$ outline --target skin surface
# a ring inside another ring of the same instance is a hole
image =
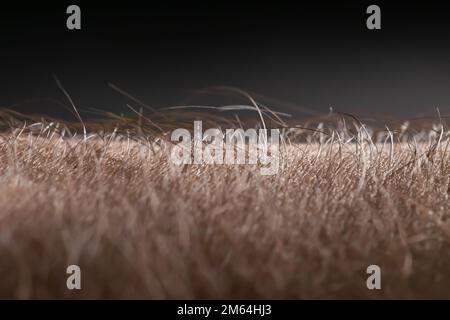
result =
[[[372,143],[366,139],[349,142],[330,139],[288,143],[280,149],[280,172],[275,176],[260,176],[257,166],[173,165],[168,158],[169,144],[127,139],[125,135],[85,138],[46,133],[37,135],[14,130],[0,136],[0,298],[342,298],[450,298],[450,204],[449,197],[450,155],[448,133],[431,134],[414,143]],[[82,271],[82,291],[66,289],[66,267],[72,264],[79,265]],[[373,264],[380,265],[382,274],[382,290],[368,290],[366,268]]]

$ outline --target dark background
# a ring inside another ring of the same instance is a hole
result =
[[[130,0],[118,3],[111,1],[78,1],[49,4],[42,1],[30,3],[2,4],[0,10],[0,106],[13,108],[20,111],[61,116],[71,116],[56,101],[67,102],[52,76],[56,74],[81,110],[97,109],[128,113],[125,103],[136,104],[107,86],[111,82],[153,107],[159,108],[186,103],[219,105],[246,101],[215,94],[184,100],[197,90],[219,85],[233,86],[265,97],[272,107],[301,115],[304,111],[327,112],[329,108],[361,114],[391,114],[411,116],[434,114],[437,106],[443,114],[450,110],[450,6],[443,1],[386,1],[316,1],[312,2],[290,1],[186,1],[142,2]],[[66,7],[71,4],[80,5],[82,12],[82,31],[69,31],[66,27]],[[374,3],[381,7],[382,30],[369,31],[366,27],[366,7]]]

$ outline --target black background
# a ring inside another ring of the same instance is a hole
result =
[[[102,1],[82,1],[53,3],[33,2],[2,3],[0,11],[0,106],[14,108],[20,111],[65,116],[70,114],[51,99],[67,102],[52,75],[57,75],[80,109],[86,110],[97,109],[128,113],[125,103],[134,103],[108,87],[107,83],[113,83],[153,107],[164,107],[186,103],[215,105],[246,102],[239,99],[213,95],[184,100],[197,90],[219,85],[233,86],[266,97],[272,107],[301,115],[305,109],[316,112],[327,112],[329,108],[361,114],[392,114],[412,116],[435,113],[436,106],[445,114],[450,109],[450,6],[443,1],[370,1],[268,1],[185,1],[143,2],[129,0],[124,2]],[[66,7],[71,4],[80,5],[82,12],[82,31],[71,31],[66,28]],[[374,3],[381,7],[382,30],[369,31],[366,27],[366,7]]]

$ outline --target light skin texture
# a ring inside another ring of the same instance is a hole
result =
[[[189,165],[178,167],[170,162],[166,148],[154,151],[144,142],[128,140],[125,136],[108,139],[40,135],[18,134],[18,130],[0,136],[0,298],[365,298],[450,298],[450,203],[449,199],[450,153],[447,134],[430,136],[414,145],[403,143],[370,144],[362,139],[359,143],[330,141],[288,144],[280,150],[280,174],[262,177],[255,166],[223,166]],[[82,271],[82,291],[69,291],[66,287],[66,266],[78,264]],[[366,286],[366,268],[374,263],[382,269],[382,291],[369,291]]]

